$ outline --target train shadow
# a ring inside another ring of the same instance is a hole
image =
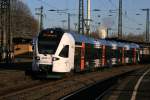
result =
[[[0,70],[20,70],[24,71],[30,68],[31,68],[32,64],[32,62],[18,62],[16,63],[0,63]]]

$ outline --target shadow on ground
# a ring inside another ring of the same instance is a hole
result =
[[[32,64],[32,62],[19,62],[15,63],[0,63],[0,70],[26,70],[30,68],[31,68]]]

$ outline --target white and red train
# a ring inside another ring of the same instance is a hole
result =
[[[78,72],[89,71],[94,69],[107,67],[111,67],[116,65],[135,64],[139,63],[141,58],[140,57],[140,50],[142,50],[138,44],[129,42],[121,42],[112,40],[96,39],[79,34],[73,33],[64,32],[62,29],[56,28],[51,28],[43,30],[33,39],[33,54],[32,73],[33,73],[37,75],[42,75],[45,77],[50,77],[57,74],[61,73]]]

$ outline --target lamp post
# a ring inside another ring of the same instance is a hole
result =
[[[141,10],[146,11],[146,42],[149,42],[149,13],[150,9],[148,7],[147,9],[143,9]]]

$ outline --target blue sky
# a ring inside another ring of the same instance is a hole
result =
[[[67,12],[74,14],[76,14],[75,15],[71,17],[71,26],[74,30],[75,26],[75,22],[76,24],[78,21],[78,15],[77,17],[78,11],[78,1],[80,0],[21,0],[23,1],[28,5],[31,10],[32,14],[37,18],[39,18],[34,14],[38,11],[34,10],[42,5],[44,6],[44,15],[45,13],[44,20],[44,27],[57,27],[55,26],[62,27],[66,27],[67,29],[67,22],[64,23],[63,24],[62,20],[66,20],[67,21],[67,15],[65,14],[59,14],[56,12],[50,12],[47,10],[52,9],[58,9],[60,10],[69,9]],[[145,26],[146,12],[145,12],[139,9],[148,8],[150,8],[150,0],[122,0],[123,2],[123,32],[126,33],[132,32],[133,33],[142,33],[144,30],[145,32]],[[91,0],[91,9],[99,9],[102,11],[98,12],[91,12],[92,14],[92,24],[91,26],[92,30],[96,30],[97,26],[98,28],[98,23],[102,23],[99,25],[104,26],[111,27],[113,32],[117,32],[117,27],[118,3],[119,0]],[[109,11],[110,9],[115,10],[115,13],[110,13]],[[137,28],[141,28],[141,30],[136,30]],[[135,15],[138,13],[140,13],[140,15]],[[85,1],[85,8],[86,6],[86,0]],[[108,16],[111,15],[113,16]],[[99,16],[101,17],[98,17]]]

